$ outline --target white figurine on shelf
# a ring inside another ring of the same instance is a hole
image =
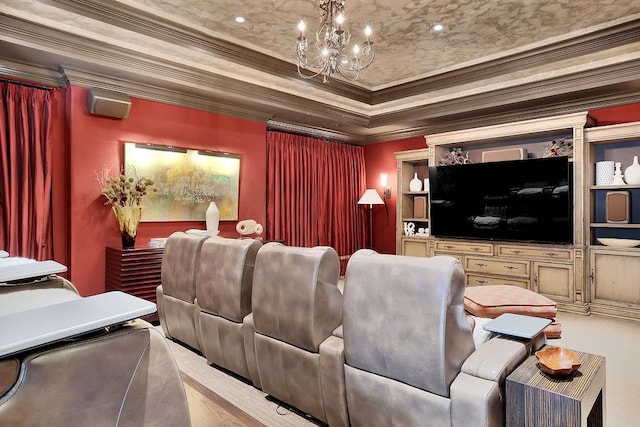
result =
[[[404,225],[404,232],[406,236],[413,236],[415,233],[415,224],[411,222],[405,222]]]
[[[243,236],[246,236],[254,233],[259,236],[263,233],[263,226],[254,220],[250,219],[248,220],[243,220],[238,222],[236,226],[237,232]]]
[[[623,175],[621,169],[621,162],[616,162],[615,165],[615,170],[613,180],[610,185],[625,185],[625,183],[623,179]]]

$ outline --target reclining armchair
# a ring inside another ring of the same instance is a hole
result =
[[[50,276],[31,282],[0,286],[0,307],[4,308],[0,318],[0,410],[0,426],[65,426],[80,425],[105,426],[190,426],[190,416],[183,384],[174,358],[162,334],[142,319],[115,321],[135,317],[134,312],[150,313],[155,311],[155,304],[118,292],[82,298],[70,282],[57,276]]]
[[[196,288],[195,284],[196,272],[199,264],[199,260],[202,244],[211,236],[203,234],[189,234],[182,232],[174,232],[167,240],[164,251],[161,268],[161,285],[157,287],[156,292],[159,320],[163,330],[167,338],[177,340],[197,350],[201,350],[197,330],[195,311]]]
[[[304,248],[287,246],[277,243],[267,243],[259,250],[256,260],[252,293],[253,311],[244,322],[254,325],[255,352],[260,382],[264,392],[332,426],[348,426],[344,382],[344,362],[342,340],[331,334],[342,323],[342,296],[337,286],[339,275],[339,258],[335,250],[329,247]]]
[[[502,426],[504,422],[504,379],[529,355],[527,343],[497,337],[485,342],[476,350],[469,321],[463,307],[465,276],[459,261],[455,258],[439,256],[428,258],[376,254],[371,250],[359,250],[352,256],[347,267],[344,288],[343,330],[347,405],[351,426]]]
[[[229,370],[253,382],[256,387],[260,388],[259,377],[257,371],[253,341],[253,329],[244,324],[244,319],[252,310],[252,282],[256,256],[262,244],[258,239],[228,239],[219,237],[205,241],[202,247],[196,277],[196,321],[200,344],[202,351],[208,362]]]

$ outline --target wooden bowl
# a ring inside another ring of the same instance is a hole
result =
[[[577,357],[571,350],[560,347],[547,347],[542,350],[537,351],[535,354],[538,359],[539,365],[541,370],[551,376],[567,376],[576,372],[581,365],[581,361]]]

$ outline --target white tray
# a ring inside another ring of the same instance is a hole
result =
[[[156,304],[119,291],[110,292],[2,316],[0,316],[0,357],[48,344],[101,329],[108,326],[115,325],[156,312]]]
[[[550,319],[536,317],[509,313],[505,313],[484,325],[483,328],[488,331],[529,339],[534,337],[537,335],[552,322]]]

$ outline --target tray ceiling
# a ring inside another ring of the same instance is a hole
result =
[[[516,119],[537,117],[640,100],[640,2],[634,0],[547,1],[543,0],[400,0],[391,2],[356,0],[346,1],[347,22],[354,35],[367,24],[373,27],[377,61],[354,83],[332,78],[329,84],[299,79],[295,70],[294,43],[297,22],[303,18],[311,31],[320,17],[316,0],[249,1],[245,0],[127,0],[115,1],[83,0],[0,0],[0,73],[54,83],[63,82],[123,91],[131,95],[266,121],[275,126],[315,130],[340,139],[368,142]],[[436,21],[446,27],[440,34],[431,29]],[[247,19],[242,25],[233,21],[237,15]]]

